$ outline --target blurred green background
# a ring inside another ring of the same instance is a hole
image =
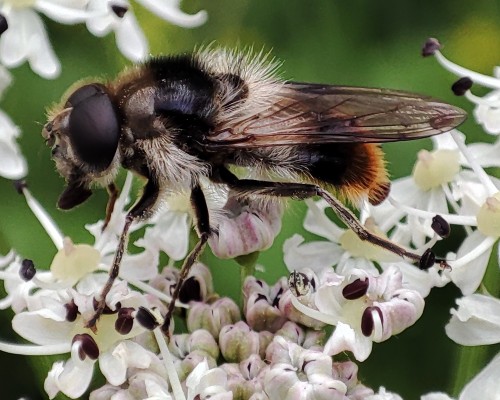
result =
[[[445,46],[445,54],[457,63],[490,75],[493,67],[500,64],[500,22],[499,2],[494,0],[387,1],[379,2],[367,0],[341,1],[255,1],[213,0],[209,1],[183,1],[182,8],[193,13],[203,8],[208,11],[209,21],[199,28],[188,30],[168,24],[134,3],[134,10],[148,38],[152,55],[190,51],[196,46],[213,42],[230,47],[252,46],[272,50],[272,54],[283,61],[282,76],[294,80],[346,85],[383,87],[407,90],[435,96],[471,111],[471,106],[464,100],[453,96],[449,88],[456,78],[442,69],[433,59],[423,59],[420,55],[421,44],[429,37],[437,37]],[[21,147],[29,162],[28,184],[32,192],[63,230],[75,242],[92,242],[83,225],[103,217],[107,197],[105,191],[98,192],[84,205],[68,213],[57,210],[55,204],[64,182],[56,173],[47,148],[40,134],[46,107],[57,101],[69,85],[80,78],[90,76],[112,76],[130,63],[118,53],[112,35],[102,39],[91,36],[83,26],[62,26],[46,19],[48,33],[63,67],[61,76],[52,82],[39,78],[25,65],[12,71],[14,82],[5,95],[0,105],[22,129]],[[408,399],[416,399],[426,392],[437,390],[450,392],[452,388],[457,346],[445,337],[444,327],[458,292],[451,287],[432,291],[423,317],[415,327],[383,344],[375,344],[372,356],[360,368],[360,377],[366,384],[375,388],[382,385]],[[0,178],[0,255],[14,247],[23,257],[32,259],[40,269],[48,266],[55,252],[54,246],[9,181]],[[4,371],[1,397],[7,399],[28,395],[32,398],[45,398],[31,371],[31,365],[21,357],[0,354],[0,362]],[[303,204],[293,202],[286,215],[282,232],[272,248],[260,256],[259,261],[268,270],[264,277],[271,283],[285,272],[282,257],[282,242],[294,232],[302,232]],[[430,148],[430,142],[425,140],[385,146],[392,176],[399,177],[410,173],[418,148]],[[206,255],[214,274],[216,289],[236,299],[239,295],[239,268],[234,262],[222,262]],[[2,338],[15,338],[9,328],[10,313],[2,311]],[[470,138],[479,138],[481,131],[471,119],[462,128]],[[449,241],[447,250],[453,250],[453,242]]]

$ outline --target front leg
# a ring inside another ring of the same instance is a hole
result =
[[[190,198],[192,207],[195,213],[196,223],[196,228],[199,236],[199,240],[195,247],[191,251],[185,260],[183,264],[166,314],[164,322],[161,329],[170,338],[169,326],[170,328],[170,321],[173,315],[176,301],[178,300],[180,291],[185,280],[191,268],[196,261],[206,245],[211,232],[210,227],[210,221],[208,208],[204,194],[200,186],[198,185],[192,189]]]
[[[124,254],[127,248],[129,235],[129,229],[134,220],[144,218],[150,215],[153,208],[159,196],[160,190],[158,185],[153,179],[149,179],[139,200],[126,215],[124,226],[120,236],[118,245],[112,265],[109,274],[108,279],[99,296],[96,310],[92,318],[87,322],[86,327],[95,332],[97,331],[96,324],[103,312],[106,306],[106,298],[110,291],[114,282],[118,276],[121,263]]]

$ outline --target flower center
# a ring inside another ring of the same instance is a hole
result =
[[[26,8],[35,6],[36,0],[4,0],[3,3],[7,4],[13,7],[14,8]]]
[[[477,215],[478,230],[482,233],[487,236],[494,237],[500,237],[500,192],[498,192],[491,197],[488,197],[485,202],[481,207]]]
[[[387,250],[375,245],[370,242],[361,240],[353,231],[349,229],[344,232],[341,236],[339,242],[343,249],[350,253],[354,257],[359,257],[378,262],[386,262],[397,261],[399,258]],[[371,232],[382,238],[386,238],[386,236],[375,224],[372,218],[368,218],[364,226]]]
[[[59,250],[55,256],[50,267],[50,269],[55,278],[65,281],[77,282],[84,276],[98,268],[101,256],[99,252],[91,246],[86,244],[73,244],[69,238],[65,238],[63,249]]]
[[[445,183],[452,181],[456,174],[460,171],[459,156],[459,152],[455,150],[446,150],[442,149],[431,152],[422,149],[418,154],[418,160],[415,165],[413,171],[413,178],[418,187],[425,191],[438,187]]]
[[[188,213],[191,211],[191,207],[189,197],[190,196],[186,193],[183,193],[179,194],[174,194],[168,197],[167,201],[169,208],[169,210],[174,211],[186,213]]]

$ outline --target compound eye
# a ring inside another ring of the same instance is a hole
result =
[[[77,89],[68,99],[66,106],[73,108],[69,118],[69,137],[74,151],[81,161],[87,164],[97,172],[107,169],[111,163],[117,150],[120,134],[120,125],[117,112],[111,100],[104,87],[98,84],[90,84]]]

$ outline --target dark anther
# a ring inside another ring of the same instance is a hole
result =
[[[26,259],[24,259],[21,264],[21,267],[19,273],[20,277],[25,281],[29,281],[34,277],[36,273],[36,269],[32,260]]]
[[[256,300],[255,298],[255,303],[259,302],[257,301],[262,301],[262,300],[268,303],[269,301],[269,299],[265,295],[260,293],[259,295],[258,293]]]
[[[8,28],[8,24],[7,20],[4,15],[0,14],[0,35],[4,33]]]
[[[79,356],[82,361],[87,357],[95,361],[99,356],[99,349],[97,344],[93,338],[88,334],[78,334],[74,336],[72,343],[80,342],[79,352]]]
[[[435,233],[438,235],[442,238],[447,238],[450,234],[451,229],[449,224],[448,223],[444,218],[439,215],[437,215],[433,217],[431,226]]]
[[[142,326],[146,329],[150,330],[154,330],[155,328],[159,326],[159,323],[151,312],[147,309],[143,307],[140,307],[136,314],[136,319],[139,323]]]
[[[188,303],[191,301],[201,301],[202,299],[201,287],[198,279],[192,276],[185,280],[180,290],[179,295],[179,300],[184,303]]]
[[[111,8],[115,15],[119,17],[119,18],[123,18],[125,14],[128,10],[128,8],[122,5],[111,5]]]
[[[276,295],[273,300],[272,305],[272,306],[277,308],[279,306],[279,302],[282,296],[283,292],[283,288],[280,288],[276,294]]]
[[[74,322],[76,320],[78,313],[78,308],[75,303],[72,299],[70,303],[66,303],[64,306],[66,309],[66,321],[70,322]]]
[[[372,334],[375,324],[373,314],[373,312],[377,312],[382,323],[383,323],[383,315],[379,307],[367,307],[363,313],[361,323],[361,329],[364,336],[368,337]]]
[[[115,322],[115,328],[117,332],[123,335],[129,334],[133,326],[134,319],[132,314],[135,310],[132,308],[124,308],[119,309],[117,319]]]
[[[454,94],[458,96],[462,96],[472,87],[473,83],[472,79],[468,77],[463,77],[458,80],[452,85],[452,90]]]
[[[420,260],[418,265],[419,269],[423,270],[427,270],[430,268],[435,264],[436,260],[435,255],[431,249],[427,249],[423,254]]]
[[[422,48],[422,56],[425,57],[429,56],[434,55],[435,52],[441,48],[441,45],[437,39],[433,38],[432,38],[427,39],[427,40]]]
[[[360,298],[365,295],[368,289],[369,285],[369,279],[362,280],[358,278],[351,283],[345,286],[342,292],[345,299],[351,300],[355,300]]]
[[[18,194],[22,195],[23,194],[23,190],[27,188],[27,184],[25,180],[14,180],[13,183],[14,187]]]

